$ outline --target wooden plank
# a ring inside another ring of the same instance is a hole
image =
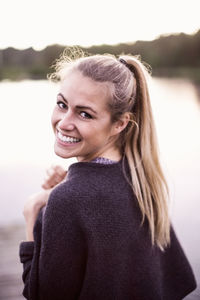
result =
[[[22,272],[23,268],[20,262],[19,257],[19,245],[21,241],[25,239],[25,230],[23,225],[10,225],[5,227],[0,226],[0,300],[21,300],[26,299],[22,295],[23,287],[22,276]]]

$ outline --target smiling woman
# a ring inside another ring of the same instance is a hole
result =
[[[56,72],[52,77],[58,76],[60,80],[60,89],[52,116],[52,124],[55,135],[55,153],[65,159],[76,157],[78,162],[71,165],[67,173],[61,168],[57,167],[50,170],[42,192],[31,197],[24,207],[27,233],[27,240],[20,244],[20,258],[24,266],[23,279],[25,285],[23,295],[28,299],[52,299],[115,300],[130,300],[181,299],[195,289],[196,283],[192,270],[170,223],[167,204],[167,184],[159,161],[154,124],[146,79],[146,69],[136,57],[123,56],[118,59],[109,55],[98,55],[71,60],[65,56],[56,64]]]

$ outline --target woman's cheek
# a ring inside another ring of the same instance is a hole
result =
[[[56,122],[57,124],[58,119],[58,115],[56,111],[56,108],[54,108],[51,118],[51,123],[54,130],[55,127]]]

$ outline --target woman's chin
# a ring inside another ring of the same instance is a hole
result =
[[[57,146],[55,144],[54,149],[54,151],[56,155],[62,158],[68,159],[67,158],[75,157],[76,156],[71,153],[65,150],[65,151]]]

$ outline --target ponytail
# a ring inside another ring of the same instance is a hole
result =
[[[156,243],[162,250],[170,243],[170,228],[167,203],[168,187],[160,165],[158,153],[157,139],[148,90],[146,78],[145,69],[139,60],[133,57],[123,56],[122,58],[126,63],[133,74],[136,85],[136,95],[131,109],[132,123],[127,132],[125,138],[125,147],[124,151],[129,163],[132,181],[131,185],[137,198],[142,213],[143,219],[147,218],[150,227],[152,243]]]

